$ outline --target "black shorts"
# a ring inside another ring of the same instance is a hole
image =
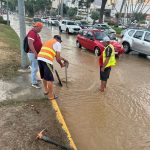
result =
[[[53,72],[52,74],[53,70],[53,66],[52,65],[40,60],[38,60],[38,62],[40,73],[41,79],[45,79],[47,81],[54,81]]]
[[[107,81],[109,77],[111,69],[111,67],[109,67],[105,68],[104,72],[102,71],[101,70],[101,66],[100,69],[100,80],[105,81]]]

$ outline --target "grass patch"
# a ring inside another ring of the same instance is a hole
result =
[[[118,27],[112,27],[116,32],[116,34],[120,34],[123,29]]]
[[[19,51],[19,38],[15,31],[9,26],[2,24],[0,24],[0,32],[1,30],[0,35],[0,41],[6,43],[8,47],[10,47],[12,49],[18,49]]]
[[[0,57],[1,55],[0,64],[0,78],[7,78],[11,77],[17,73],[17,70],[20,64],[20,58],[21,58],[19,42],[19,38],[15,31],[9,26],[2,24],[0,24]]]

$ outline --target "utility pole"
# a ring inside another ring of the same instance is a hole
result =
[[[58,9],[58,17],[60,14],[61,3],[60,0],[59,0]]]
[[[20,31],[20,41],[21,55],[21,68],[24,69],[27,67],[27,55],[24,50],[23,47],[23,41],[26,35],[25,19],[25,11],[24,0],[18,0],[18,5],[19,17]]]
[[[61,0],[61,16],[63,19],[63,0]]]
[[[9,25],[9,11],[8,4],[8,0],[7,1],[7,25]]]

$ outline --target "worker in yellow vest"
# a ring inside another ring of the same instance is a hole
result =
[[[115,54],[115,49],[113,45],[111,44],[110,43],[110,39],[107,37],[106,36],[103,40],[104,48],[104,50],[101,55],[99,60],[100,68],[100,78],[101,82],[100,89],[101,92],[104,92],[105,87],[106,89],[107,81],[108,79],[110,74],[111,68],[113,65],[114,67],[116,63]]]
[[[42,81],[43,79],[44,93],[46,95],[48,95],[49,100],[52,100],[58,98],[54,95],[53,90],[53,83],[54,79],[53,74],[53,62],[56,57],[56,61],[61,65],[59,66],[64,67],[67,61],[68,64],[68,62],[65,58],[61,57],[60,52],[61,54],[61,43],[62,41],[60,36],[59,35],[55,35],[54,38],[49,40],[44,43],[38,55],[38,60],[39,68]]]

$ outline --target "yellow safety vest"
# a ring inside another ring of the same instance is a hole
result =
[[[44,43],[38,55],[38,57],[40,57],[48,60],[52,62],[53,62],[54,58],[55,58],[56,54],[55,50],[53,48],[53,44],[54,44],[58,41],[54,39],[52,39]]]
[[[109,46],[112,50],[112,51],[108,64],[104,67],[107,68],[105,67],[115,66],[116,64],[115,53],[115,49],[113,45],[110,44],[104,49],[103,54],[103,64],[105,62],[106,58],[106,50]]]

